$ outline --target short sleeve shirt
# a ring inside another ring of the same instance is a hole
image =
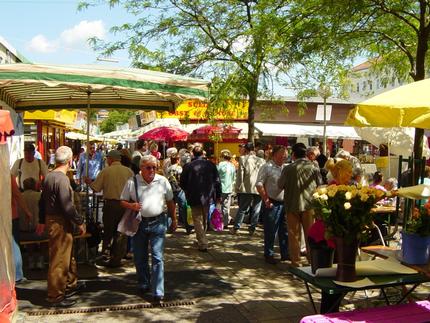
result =
[[[157,216],[166,211],[166,201],[170,201],[173,200],[173,194],[171,186],[167,179],[163,176],[156,174],[152,182],[148,183],[144,180],[140,174],[136,175],[138,186],[138,193],[141,206],[140,212],[142,217],[152,217]],[[133,177],[127,181],[121,195],[121,200],[129,201],[130,200],[137,201],[136,197]]]
[[[283,190],[278,187],[277,183],[281,175],[284,165],[279,166],[272,160],[270,160],[260,168],[257,179],[256,185],[263,185],[269,197],[277,201],[282,202],[284,194]]]
[[[48,173],[48,169],[45,162],[42,160],[35,159],[30,163],[23,159],[22,160],[21,169],[19,166],[21,159],[18,159],[14,164],[11,170],[11,174],[16,177],[18,186],[21,188],[23,187],[23,181],[31,176],[36,182],[40,182],[40,174],[45,177]],[[21,176],[18,175],[21,171]],[[40,162],[40,169],[39,166],[39,160]],[[20,183],[17,181],[20,180]]]

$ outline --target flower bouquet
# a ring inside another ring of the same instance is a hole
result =
[[[413,212],[405,224],[405,227],[402,233],[402,258],[405,263],[412,264],[426,264],[429,262],[430,254],[430,202],[428,202],[420,208],[414,208]]]
[[[314,202],[314,206],[317,216],[321,217],[326,229],[326,238],[334,238],[336,245],[338,260],[336,279],[342,281],[355,281],[355,262],[358,246],[358,241],[362,235],[370,226],[372,222],[372,215],[371,210],[375,205],[375,203],[386,196],[386,192],[370,187],[350,185],[331,185],[326,187],[321,187],[313,194]]]
[[[340,237],[345,238],[350,241],[359,238],[364,231],[369,227],[372,222],[372,215],[371,210],[375,205],[375,203],[386,196],[385,192],[371,187],[350,185],[331,185],[326,187],[319,187],[313,196],[315,202],[314,204],[316,213],[320,215],[327,229],[327,233],[328,237]]]

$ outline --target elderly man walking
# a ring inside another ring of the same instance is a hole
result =
[[[102,254],[110,250],[109,258],[105,265],[109,267],[119,267],[121,264],[121,260],[126,253],[127,246],[126,241],[126,237],[117,231],[118,225],[123,215],[125,210],[120,204],[120,199],[122,191],[128,179],[134,175],[133,171],[120,163],[121,157],[121,152],[117,150],[110,150],[106,156],[108,167],[104,168],[97,176],[94,182],[85,177],[85,181],[93,190],[97,192],[103,191],[103,197],[104,201],[103,208],[103,224],[104,230],[103,237]]]
[[[70,167],[72,161],[73,155],[71,148],[66,146],[61,146],[56,151],[55,156],[56,168],[46,176],[43,187],[39,208],[39,224],[36,230],[38,234],[44,233],[46,223],[49,240],[48,244],[49,248],[48,291],[48,302],[57,307],[68,307],[73,305],[77,302],[68,298],[73,295],[85,285],[83,284],[78,284],[76,262],[72,255],[74,226],[77,225],[80,234],[85,234],[85,228],[84,219],[77,211],[73,202],[73,192],[70,185],[70,181],[66,174]]]
[[[306,146],[301,143],[296,143],[292,148],[292,158],[294,162],[283,168],[281,176],[278,181],[278,188],[284,190],[285,211],[287,218],[288,236],[289,254],[292,265],[298,267],[300,264],[300,249],[301,227],[302,226],[306,238],[308,231],[313,222],[313,213],[312,206],[313,194],[318,185],[322,183],[321,175],[318,167],[311,161],[306,158]],[[309,247],[306,239],[307,256],[309,254]]]
[[[263,203],[264,244],[264,255],[266,263],[275,264],[278,262],[274,257],[274,244],[276,235],[278,235],[279,244],[281,257],[281,261],[289,259],[288,252],[288,236],[286,226],[284,205],[283,198],[283,190],[278,187],[277,183],[280,177],[287,156],[285,146],[277,145],[273,147],[271,160],[270,160],[260,168],[257,180],[256,187],[262,199]]]
[[[154,303],[160,303],[164,296],[164,261],[163,256],[165,235],[167,228],[168,216],[172,218],[171,230],[175,232],[177,225],[176,213],[173,193],[170,185],[167,179],[163,176],[157,174],[157,169],[158,161],[153,155],[144,155],[140,161],[140,173],[128,180],[121,194],[121,205],[125,208],[140,212],[141,221],[138,230],[132,240],[134,256],[134,261],[138,278],[139,292],[142,294],[151,291]],[[150,272],[149,261],[149,248],[150,246],[152,263],[152,269]]]

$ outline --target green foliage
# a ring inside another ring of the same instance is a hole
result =
[[[425,205],[419,208],[415,208],[411,216],[408,220],[405,226],[405,232],[411,234],[416,234],[423,237],[430,236],[430,205],[428,201]]]
[[[101,123],[100,128],[101,133],[106,133],[111,132],[116,130],[116,125],[127,123],[129,118],[135,114],[135,112],[131,111],[117,110],[113,110],[109,112],[109,116]]]
[[[125,40],[109,43],[93,38],[91,43],[95,49],[102,52],[105,57],[120,49],[128,50],[134,66],[142,68],[153,68],[169,72],[213,79],[212,97],[209,113],[226,106],[226,97],[231,100],[240,100],[244,98],[249,99],[249,140],[253,141],[254,129],[254,104],[261,93],[268,94],[273,93],[273,81],[272,76],[279,58],[281,51],[285,51],[280,44],[281,37],[285,41],[290,28],[289,5],[291,1],[283,0],[239,1],[187,0],[155,0],[139,1],[135,0],[113,1],[105,0],[112,6],[120,5],[136,16],[136,21],[122,24],[111,29],[111,33],[127,35]],[[79,8],[84,9],[95,2],[82,2]]]

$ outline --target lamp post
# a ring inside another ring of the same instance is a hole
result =
[[[327,139],[326,135],[327,119],[327,100],[331,95],[331,89],[329,85],[323,83],[319,86],[318,90],[318,94],[323,98],[323,154],[326,155],[327,149]]]

